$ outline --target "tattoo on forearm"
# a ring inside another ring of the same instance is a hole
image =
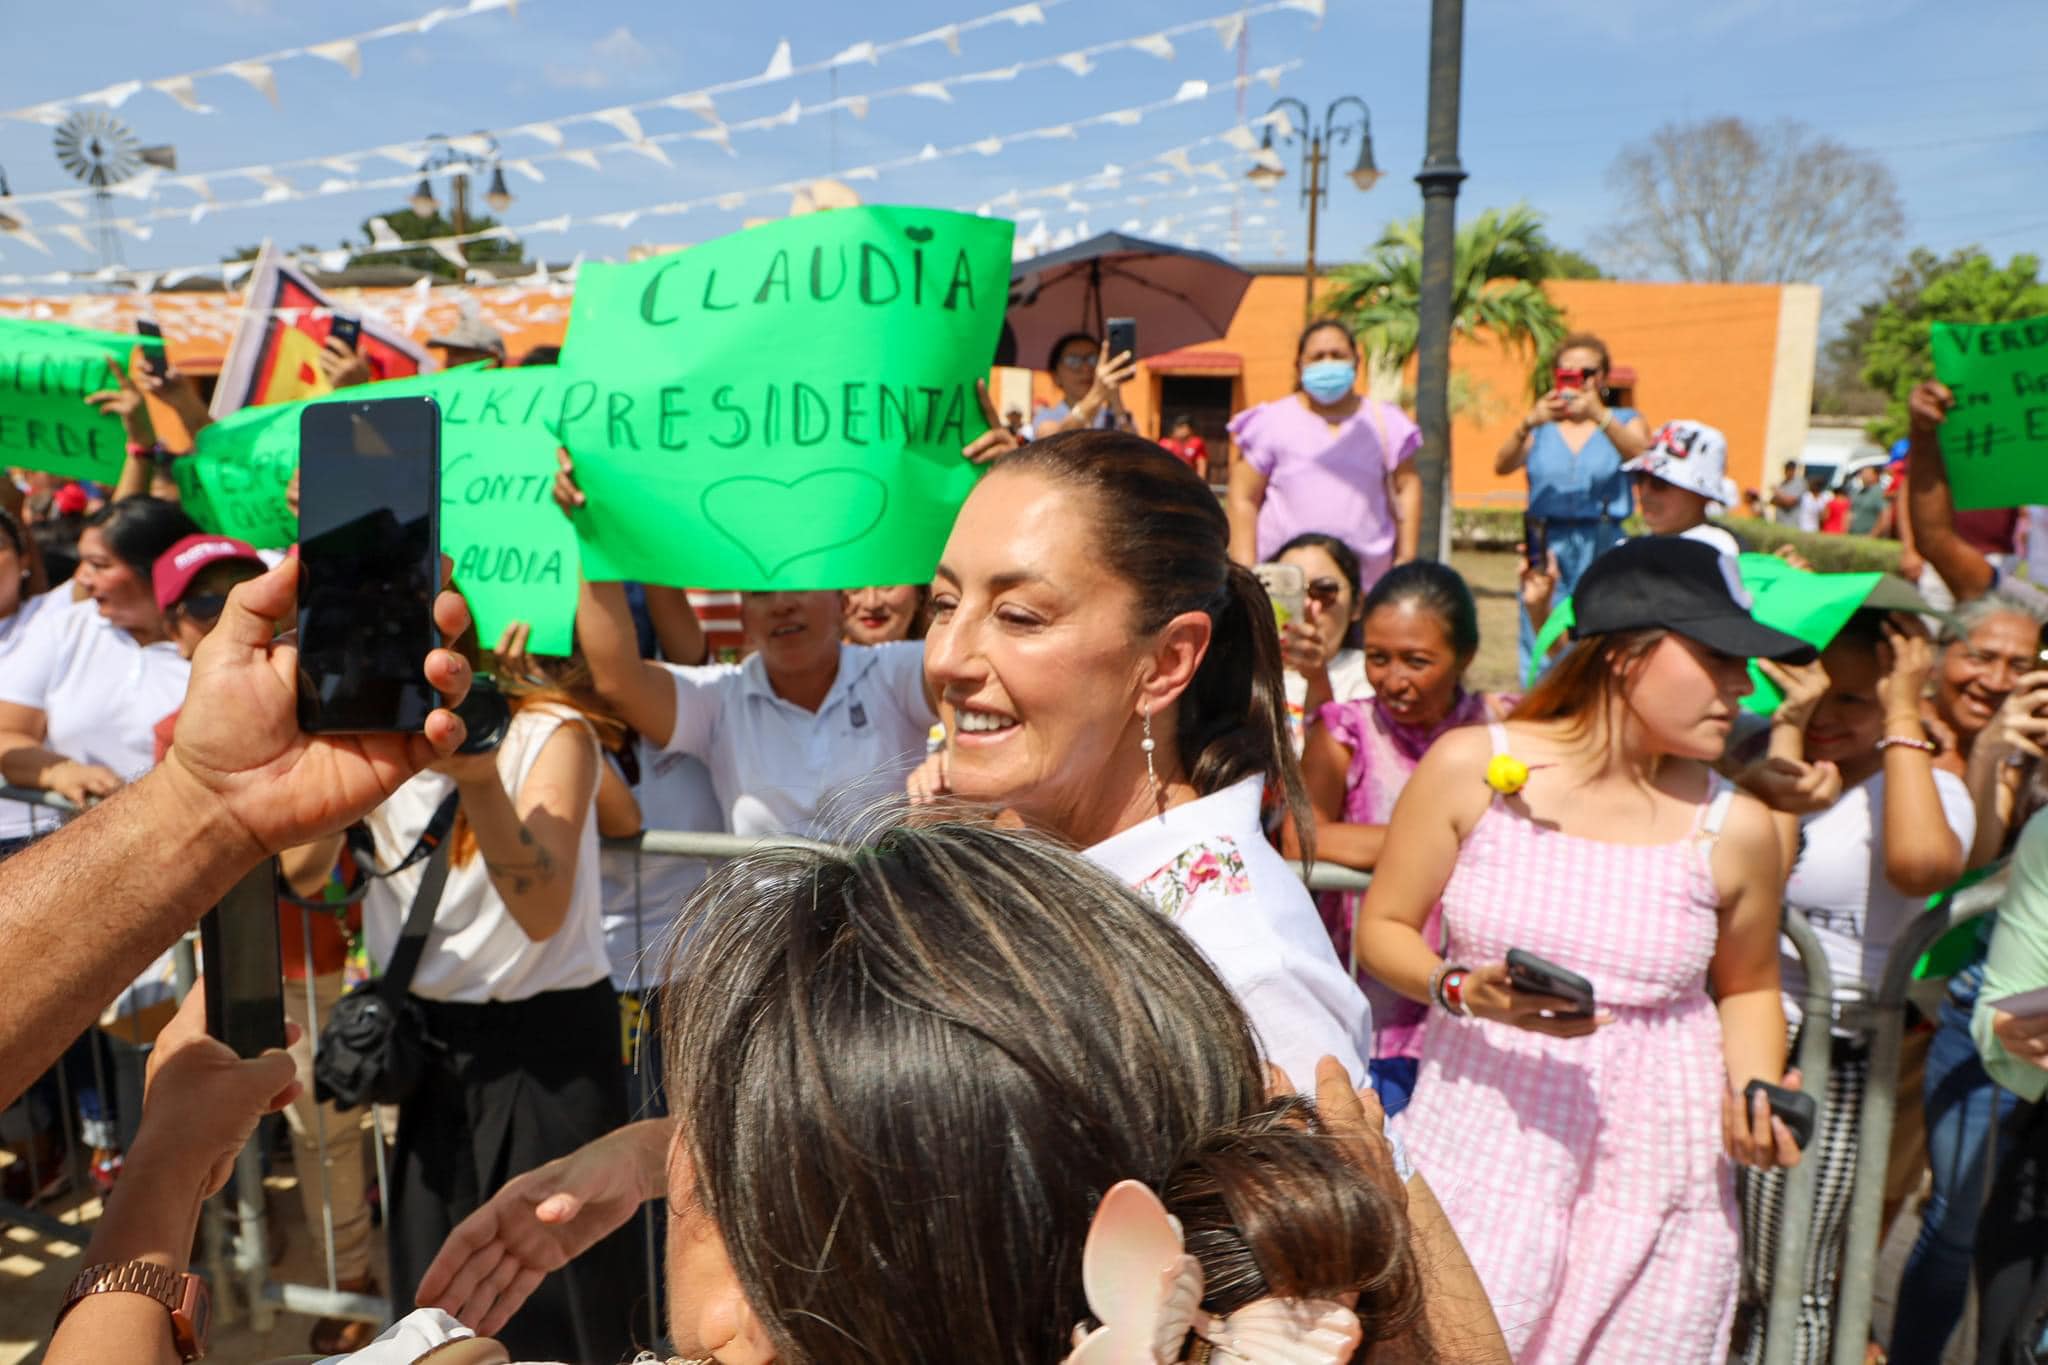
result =
[[[515,861],[504,861],[485,858],[486,867],[493,876],[510,880],[514,894],[524,895],[540,884],[552,881],[556,870],[555,859],[548,849],[534,838],[530,830],[522,825],[519,830],[519,842],[532,856]]]

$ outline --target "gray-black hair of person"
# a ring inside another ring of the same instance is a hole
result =
[[[145,495],[126,498],[109,504],[88,516],[82,528],[98,530],[116,557],[147,581],[158,557],[183,538],[200,533],[200,528],[178,503]]]
[[[1415,560],[1391,569],[1379,579],[1365,598],[1361,620],[1385,606],[1412,603],[1438,618],[1457,658],[1469,662],[1479,646],[1479,626],[1475,600],[1466,581],[1450,566],[1431,560]]]
[[[739,1285],[784,1365],[850,1361],[911,1365],[1055,1365],[1087,1318],[1081,1250],[1099,1198],[1121,1179],[1144,1181],[1183,1223],[1187,1250],[1204,1264],[1206,1309],[1222,1314],[1269,1295],[1330,1298],[1356,1292],[1366,1343],[1421,1333],[1422,1288],[1402,1213],[1325,1133],[1300,1097],[1269,1098],[1258,1052],[1241,1009],[1184,933],[1106,872],[1036,834],[957,822],[887,828],[848,851],[774,850],[716,870],[685,912],[688,942],[671,950],[662,1002],[669,1091],[697,1202],[719,1233]]]
[[[1103,566],[1132,587],[1140,606],[1135,632],[1149,636],[1183,613],[1201,611],[1212,619],[1212,638],[1194,678],[1179,698],[1175,714],[1177,755],[1188,782],[1205,797],[1256,774],[1284,799],[1303,831],[1314,829],[1287,725],[1283,663],[1272,604],[1255,572],[1230,560],[1228,520],[1211,486],[1151,440],[1119,431],[1073,431],[1034,441],[999,459],[996,471],[1036,473],[1064,487],[1091,495],[1093,538]]]

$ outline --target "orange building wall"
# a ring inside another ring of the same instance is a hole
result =
[[[1635,401],[1653,430],[1664,421],[1685,417],[1717,426],[1729,439],[1731,475],[1744,487],[1761,487],[1780,326],[1780,285],[1673,284],[1611,281],[1555,281],[1547,287],[1572,329],[1592,331],[1607,341],[1616,363],[1636,371]],[[1492,467],[1495,452],[1531,405],[1529,361],[1506,353],[1488,338],[1454,338],[1451,366],[1474,386],[1480,412],[1453,419],[1453,498],[1459,505],[1522,505],[1527,494],[1523,475],[1495,476]],[[1243,363],[1235,394],[1237,410],[1288,394],[1295,385],[1294,347],[1304,320],[1303,283],[1299,275],[1255,276],[1226,337],[1190,350],[1236,354]],[[1125,395],[1140,433],[1157,437],[1159,381],[1146,366]],[[1053,402],[1057,394],[1048,375],[1034,374],[1034,392],[1039,403]]]

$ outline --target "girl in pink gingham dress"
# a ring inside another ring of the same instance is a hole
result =
[[[1623,623],[1581,639],[1502,724],[1451,732],[1435,744],[1401,794],[1357,929],[1358,960],[1402,995],[1429,1003],[1414,1101],[1394,1125],[1465,1246],[1519,1365],[1719,1365],[1725,1358],[1740,1279],[1731,1158],[1762,1168],[1798,1160],[1784,1126],[1739,1098],[1749,1079],[1783,1080],[1784,1042],[1776,959],[1783,863],[1770,813],[1711,772],[1749,682],[1741,649],[1797,656],[1800,643],[1751,622],[1707,546],[1678,549],[1613,550],[1626,577],[1609,599],[1599,561],[1580,588],[1579,622],[1605,611]],[[1568,1018],[1569,1002],[1513,987],[1504,959],[1517,948],[1590,980],[1596,1016]],[[1422,926],[1440,901],[1445,950],[1430,948]]]

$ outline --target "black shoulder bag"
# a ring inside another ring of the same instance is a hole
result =
[[[458,793],[451,791],[435,811],[412,852],[382,877],[392,875],[426,858],[427,862],[391,960],[383,975],[354,989],[337,1001],[325,1026],[320,1030],[313,1071],[316,1099],[348,1110],[364,1104],[401,1104],[416,1090],[433,1055],[444,1046],[431,1037],[418,1003],[407,995],[447,880],[449,855],[445,843],[458,806]]]

